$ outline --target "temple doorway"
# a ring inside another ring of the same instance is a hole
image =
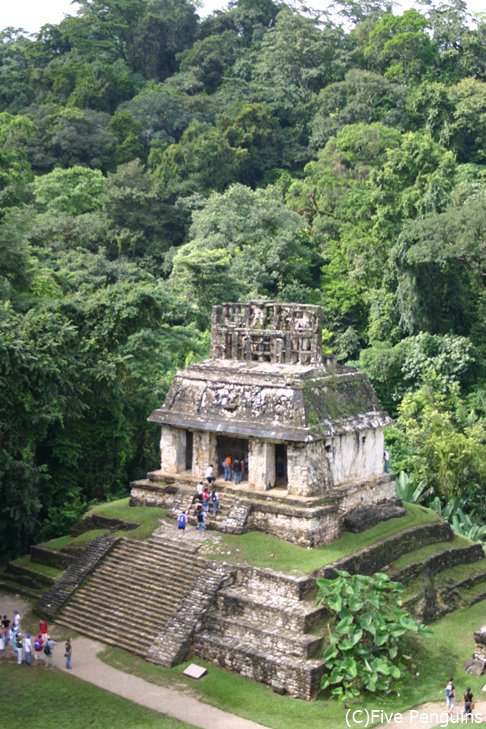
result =
[[[192,471],[193,453],[193,432],[188,430],[186,433],[186,439],[185,462],[185,471]]]
[[[248,440],[229,436],[218,436],[217,440],[218,452],[218,466],[217,473],[221,475],[225,472],[222,463],[229,454],[233,460],[237,458],[244,461],[244,468],[242,480],[247,480],[248,456]]]
[[[275,486],[280,487],[286,487],[288,484],[287,457],[287,444],[279,443],[275,445]]]

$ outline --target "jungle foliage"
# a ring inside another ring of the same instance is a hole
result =
[[[157,463],[156,430],[145,422],[149,412],[160,403],[175,369],[207,353],[210,305],[224,300],[256,296],[322,304],[326,313],[326,348],[368,372],[382,400],[396,420],[389,437],[393,469],[403,469],[442,498],[460,498],[466,513],[484,497],[486,304],[484,283],[486,182],[485,173],[485,21],[468,15],[464,0],[452,0],[394,14],[386,2],[337,2],[332,17],[274,0],[232,0],[226,9],[201,19],[191,0],[80,0],[77,13],[32,35],[9,27],[0,34],[0,538],[6,555],[21,552],[31,541],[61,533],[91,501],[125,493],[129,481]]]

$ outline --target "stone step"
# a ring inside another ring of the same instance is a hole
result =
[[[466,543],[465,539],[456,538],[450,542],[436,543],[431,554],[430,546],[417,550],[398,560],[386,570],[391,579],[405,583],[409,582],[426,570],[438,573],[455,566],[472,563],[483,559],[484,555],[481,545]]]
[[[104,580],[109,581],[113,588],[136,590],[142,589],[146,592],[152,592],[157,593],[164,587],[170,591],[178,593],[191,585],[198,572],[194,569],[191,573],[181,574],[173,570],[163,570],[158,574],[148,574],[137,571],[127,572],[129,571],[114,568],[107,564],[96,574],[96,582],[102,586],[99,582]]]
[[[235,619],[250,617],[259,623],[272,625],[276,628],[296,631],[309,632],[315,629],[325,620],[326,614],[325,608],[301,602],[297,603],[293,600],[269,600],[269,595],[243,593],[240,589],[226,588],[218,592],[216,605],[218,610],[223,616]]]
[[[174,612],[174,605],[170,606],[165,609],[154,610],[148,617],[142,617],[140,611],[136,617],[133,609],[129,606],[114,606],[112,610],[107,606],[103,607],[88,601],[79,600],[74,604],[65,605],[60,615],[63,620],[80,621],[91,625],[101,636],[107,625],[119,632],[131,632],[132,636],[142,634],[153,637],[157,634]]]
[[[249,566],[240,566],[238,573],[238,586],[248,593],[253,595],[257,595],[262,593],[268,598],[269,595],[288,599],[314,601],[317,595],[317,586],[314,578],[306,576],[296,577],[277,572],[270,568],[266,568],[262,569]]]
[[[439,592],[449,593],[451,589],[457,590],[462,589],[468,589],[476,585],[486,581],[486,558],[484,558],[468,565],[466,570],[462,565],[450,569],[439,577],[436,583],[437,588]]]
[[[154,628],[160,627],[175,611],[179,602],[178,600],[172,602],[164,601],[140,604],[135,607],[131,603],[102,600],[92,600],[90,595],[79,595],[76,599],[65,605],[61,613],[62,617],[75,614],[85,618],[90,617],[94,625],[100,623],[117,623],[119,630],[127,630],[134,626],[144,626],[151,631]]]
[[[67,619],[60,617],[56,622],[91,638],[107,644],[119,647],[142,657],[145,656],[152,641],[152,637],[146,636],[141,637],[137,633],[136,640],[120,633],[118,630],[112,630],[110,626],[101,631],[77,618]]]
[[[13,580],[14,580],[30,588],[44,590],[55,583],[56,578],[31,568],[16,564],[16,563],[12,561],[7,564],[6,574],[11,576]]]
[[[353,574],[370,574],[382,570],[403,555],[434,543],[448,541],[452,541],[454,535],[448,522],[439,520],[411,527],[380,541],[334,563],[326,566],[314,573],[316,577],[336,578],[336,569],[345,570]]]
[[[219,636],[224,635],[225,640],[238,647],[254,645],[258,647],[259,651],[270,652],[276,651],[282,655],[305,659],[317,657],[323,653],[323,637],[318,635],[311,635],[299,633],[276,627],[269,628],[266,624],[261,625],[255,620],[245,620],[241,616],[236,620],[218,615],[212,615],[210,622],[206,624],[206,632]]]
[[[194,557],[194,548],[189,547],[180,543],[180,541],[174,540],[169,540],[165,538],[153,536],[146,540],[138,540],[127,538],[122,538],[117,546],[119,550],[127,554],[142,554],[149,558],[153,558],[178,559],[188,560]]]
[[[104,564],[110,566],[113,571],[118,571],[120,576],[137,574],[148,577],[149,579],[161,574],[180,574],[182,578],[186,575],[190,575],[194,570],[197,565],[197,559],[190,562],[181,561],[173,562],[160,561],[156,563],[145,559],[132,556],[128,558],[122,553],[116,553]]]
[[[25,585],[17,581],[13,578],[0,572],[0,590],[10,593],[21,595],[28,598],[39,599],[42,594],[43,589]]]
[[[149,589],[144,585],[121,585],[116,580],[108,579],[104,576],[99,575],[92,578],[89,583],[79,588],[79,594],[103,595],[107,600],[112,593],[122,600],[133,600],[135,596],[138,604],[140,601],[140,595],[149,595],[151,601],[166,600],[173,600],[181,599],[190,587],[192,583],[182,585],[178,590],[173,589],[169,586],[162,585],[157,589]]]
[[[236,646],[230,641],[226,641],[223,637],[215,635],[211,632],[204,631],[197,635],[194,644],[194,651],[195,655],[236,672],[248,678],[267,684],[280,693],[286,693],[299,698],[310,699],[318,693],[324,665],[322,660],[304,660],[275,653],[261,652],[257,646],[249,648],[242,645]]]

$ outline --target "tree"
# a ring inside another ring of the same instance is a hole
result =
[[[484,420],[477,416],[475,412],[467,407],[460,395],[459,387],[456,383],[448,384],[446,380],[431,371],[427,382],[416,391],[405,395],[398,409],[398,417],[395,424],[390,430],[389,436],[394,445],[394,460],[396,468],[412,475],[414,485],[421,483],[435,494],[448,499],[458,497],[468,500],[473,506],[475,494],[483,492],[486,475],[486,445],[484,441]]]
[[[411,8],[398,17],[388,13],[377,21],[369,37],[369,43],[365,51],[365,56],[371,69],[383,72],[386,77],[405,82],[415,82],[425,75],[436,60],[436,47],[427,32],[429,25],[427,19],[416,10]]]
[[[237,183],[223,193],[213,193],[203,208],[193,213],[193,222],[189,232],[189,242],[177,251],[174,257],[171,280],[185,296],[200,296],[210,273],[212,262],[218,263],[216,288],[219,294],[233,292],[231,299],[238,292],[245,296],[260,295],[284,297],[287,286],[301,284],[304,291],[318,272],[319,261],[310,249],[304,221],[296,214],[286,209],[279,189],[271,186],[253,191]],[[200,302],[208,314],[208,302]]]
[[[102,198],[106,185],[106,181],[100,170],[94,170],[78,166],[74,166],[67,169],[56,169],[49,173],[34,180],[34,198],[36,202],[48,214],[68,213],[75,216],[101,209],[102,205]]]

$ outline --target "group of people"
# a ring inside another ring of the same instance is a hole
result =
[[[456,691],[453,678],[451,677],[448,682],[445,689],[446,705],[448,714],[451,715],[456,703]],[[464,707],[463,712],[466,720],[472,719],[472,713],[474,709],[473,695],[469,686],[463,696],[463,703]]]
[[[30,667],[33,663],[38,666],[42,662],[47,667],[51,667],[53,663],[53,651],[57,644],[48,633],[48,622],[41,620],[39,624],[39,629],[35,638],[30,631],[23,633],[21,627],[21,617],[18,611],[14,611],[13,620],[4,614],[0,624],[0,656],[6,655],[9,650],[13,651],[18,665],[24,664]],[[66,668],[71,670],[72,652],[71,638],[67,638],[65,645]]]
[[[209,517],[209,509],[211,504],[212,514],[216,518],[219,506],[219,496],[214,485],[215,480],[213,468],[211,464],[206,471],[206,485],[201,477],[196,487],[196,491],[192,503],[195,504],[194,514],[197,522],[197,529],[203,536],[206,530],[207,521]],[[178,517],[178,522],[179,536],[183,537],[188,521],[188,511],[182,511]]]
[[[221,464],[223,468],[225,481],[230,481],[234,480],[235,485],[241,483],[244,474],[245,466],[244,460],[237,457],[233,458],[229,453]]]
[[[217,516],[220,503],[219,495],[216,489],[215,484],[216,477],[213,464],[209,464],[206,470],[204,477],[199,480],[196,487],[196,492],[193,499],[194,513],[197,523],[197,529],[203,536],[205,532],[210,509],[213,517]],[[234,478],[235,483],[241,483],[244,472],[244,460],[237,458],[233,459],[229,454],[223,462],[225,470],[225,480],[231,480]],[[183,537],[188,521],[189,515],[188,511],[180,511],[177,521],[179,533],[179,537]]]

